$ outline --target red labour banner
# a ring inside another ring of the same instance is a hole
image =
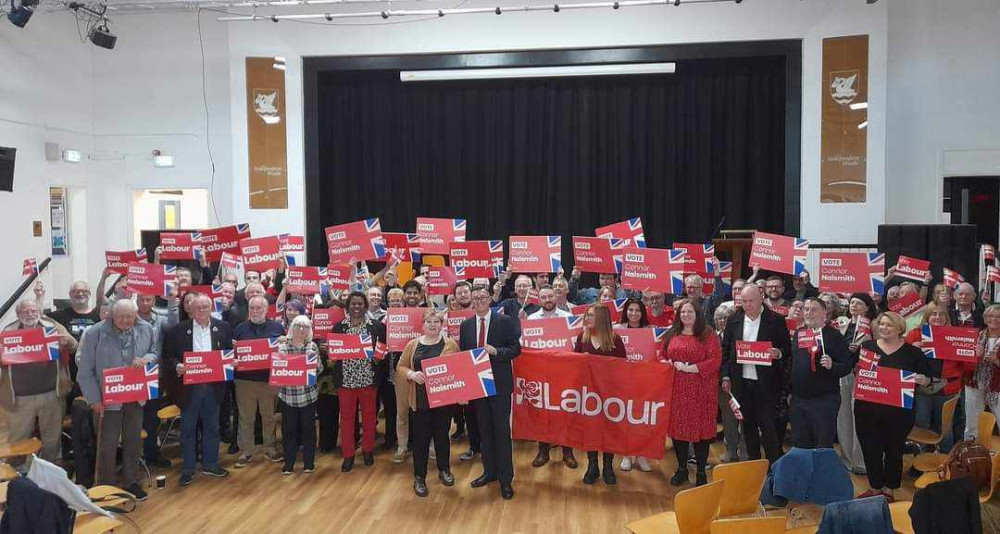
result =
[[[148,363],[140,367],[130,366],[104,369],[102,375],[102,402],[106,405],[115,405],[134,402],[142,402],[159,398],[159,365],[154,363]]]
[[[852,252],[819,252],[819,288],[820,292],[850,293],[875,293],[882,294],[884,290],[884,254],[880,253]]]
[[[674,368],[660,363],[629,362],[624,359],[564,352],[524,349],[513,365],[515,381],[514,387],[512,437],[516,439],[553,443],[582,450],[641,456],[654,459],[662,458],[671,411],[670,405]]]
[[[622,266],[622,251],[624,247],[624,240],[616,238],[573,236],[574,265],[582,272],[601,273],[620,273]]]
[[[896,276],[913,280],[923,282],[930,273],[930,261],[918,259],[903,255],[899,255],[895,271]]]
[[[475,311],[471,309],[465,309],[461,310],[448,310],[445,324],[448,336],[455,340],[459,340],[461,323],[467,319],[472,317],[475,315]]]
[[[447,295],[451,294],[453,287],[458,282],[454,268],[449,266],[429,266],[427,276],[427,291],[429,295]]]
[[[271,269],[275,269],[281,265],[283,260],[283,255],[281,248],[280,240],[278,236],[269,236],[257,238],[245,238],[240,241],[240,249],[245,270],[263,272]]]
[[[183,384],[187,385],[220,382],[225,381],[232,381],[234,377],[236,359],[234,350],[214,350],[212,351],[195,351],[183,353],[183,363],[184,367]]]
[[[942,360],[950,360],[969,363],[976,363],[978,359],[976,353],[979,331],[972,327],[934,326],[924,324],[921,328],[921,348],[927,358]]]
[[[863,401],[907,409],[913,409],[915,382],[915,373],[894,368],[877,366],[873,369],[860,368],[856,370],[856,378],[854,392],[855,400]]]
[[[606,238],[617,238],[623,240],[623,246],[628,247],[645,248],[646,244],[641,221],[641,218],[637,217],[602,227],[595,228],[595,236]]]
[[[266,370],[270,368],[270,362],[272,355],[279,352],[279,348],[277,338],[269,339],[266,338],[262,339],[236,340],[233,342],[237,365],[239,372],[250,371]]]
[[[271,359],[270,366],[269,385],[279,387],[303,387],[315,385],[317,381],[319,356],[313,352],[309,354],[298,354],[282,355]]]
[[[889,310],[900,314],[905,319],[912,317],[922,312],[926,305],[918,293],[912,292],[904,296],[899,298],[888,306]]]
[[[624,328],[614,330],[621,338],[626,350],[626,357],[628,361],[649,363],[658,361],[658,357],[668,328]]]
[[[420,236],[415,233],[400,233],[382,232],[384,247],[384,257],[379,259],[387,261],[391,260],[390,256],[393,256],[401,262],[420,262],[420,255],[421,251],[420,240]]]
[[[511,269],[519,273],[553,273],[558,271],[561,266],[561,236],[510,236],[509,241],[509,255],[508,264]]]
[[[387,335],[387,349],[391,352],[401,352],[409,341],[421,336],[423,315],[427,308],[389,308],[386,315]]]
[[[490,240],[486,241],[469,241],[450,244],[449,252],[450,262],[454,269],[458,278],[466,280],[476,278],[498,278],[503,270],[504,260],[504,249],[502,240]]]
[[[772,357],[770,351],[772,347],[771,343],[767,341],[756,342],[742,341],[736,341],[736,360],[738,364],[745,364],[763,366],[771,366],[772,362]]]
[[[366,335],[367,341],[357,334],[328,333],[326,337],[327,343],[327,352],[329,360],[365,359],[365,348],[371,348],[371,337]]]
[[[757,265],[762,269],[799,276],[805,269],[805,261],[809,245],[808,240],[780,235],[761,232],[755,232],[749,262],[750,266]]]
[[[106,264],[109,270],[119,274],[126,275],[128,270],[128,264],[131,263],[147,262],[147,254],[145,248],[127,251],[105,251],[106,260]]]
[[[425,386],[430,408],[450,405],[496,395],[495,384],[489,355],[484,348],[477,348],[469,351],[457,352],[421,361],[421,368],[425,378]]]
[[[458,219],[436,218],[418,217],[416,221],[416,231],[420,238],[421,254],[436,254],[445,255],[449,254],[451,242],[465,242],[467,223],[466,219]]]
[[[279,234],[280,250],[284,253],[305,253],[304,236],[299,236],[287,234]]]
[[[57,361],[60,357],[59,340],[58,332],[55,327],[44,327],[4,331],[0,333],[0,365],[11,365]]]
[[[128,264],[127,283],[128,289],[134,293],[158,296],[167,296],[171,289],[176,283],[176,266],[138,262]]]
[[[284,282],[284,286],[288,293],[308,295],[314,295],[322,292],[322,286],[326,285],[328,278],[328,271],[326,267],[292,266],[288,266]]]
[[[185,233],[165,232],[160,234],[160,251],[159,258],[162,260],[187,260],[191,259],[196,260],[200,259],[202,253],[200,233]]]
[[[327,266],[327,275],[331,290],[336,291],[349,291],[353,280],[353,267],[349,264],[331,264]]]
[[[575,341],[583,329],[583,315],[575,315],[567,317],[539,318],[521,321],[521,346],[537,349],[552,349],[568,351],[573,351]]]
[[[328,247],[329,263],[346,263],[370,260],[376,260],[385,256],[385,247],[379,219],[375,218],[325,228]]]
[[[221,261],[223,253],[240,254],[240,240],[251,237],[249,224],[244,223],[235,225],[205,230],[201,231],[201,243],[206,255],[208,262],[214,262]]]
[[[684,294],[683,282],[685,263],[685,254],[683,250],[677,249],[625,248],[624,253],[624,258],[621,276],[621,288],[642,291],[648,290],[665,293]]]
[[[345,309],[338,307],[333,307],[329,308],[314,308],[311,315],[313,323],[313,339],[324,339],[327,333],[331,332],[333,326],[341,322],[345,317]]]

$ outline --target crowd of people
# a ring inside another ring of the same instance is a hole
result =
[[[1000,409],[1000,305],[987,303],[971,284],[889,283],[885,295],[820,293],[805,272],[791,280],[753,268],[753,276],[728,283],[717,277],[712,294],[703,293],[705,280],[694,274],[685,279],[683,295],[623,290],[616,275],[600,274],[596,287],[584,287],[582,273],[503,273],[498,280],[458,281],[446,297],[428,295],[426,270],[400,285],[394,263],[370,274],[363,262],[356,266],[350,291],[302,295],[286,291],[283,266],[266,273],[217,270],[203,260],[198,266],[177,266],[177,284],[166,298],[130,294],[123,277],[105,294],[112,271],[104,272],[94,299],[86,281],[71,284],[68,308],[44,313],[45,287],[36,282],[34,298],[16,303],[17,320],[4,329],[56,327],[65,360],[3,367],[0,382],[11,442],[38,434],[43,445],[39,457],[52,461],[61,459],[63,416],[81,402],[98,429],[95,483],[118,484],[117,451],[121,445],[121,485],[143,500],[139,458],[152,468],[168,469],[172,462],[161,455],[160,408],[173,403],[180,408],[181,486],[191,485],[197,472],[216,478],[231,474],[219,463],[223,441],[238,470],[259,459],[280,464],[282,475],[293,475],[299,454],[304,475],[316,471],[316,453],[331,453],[339,442],[344,474],[353,470],[358,450],[366,467],[376,463],[379,413],[385,418],[380,447],[399,465],[412,455],[414,493],[428,496],[427,463],[435,460],[441,485],[452,486],[451,443],[467,435],[469,447],[457,457],[461,462],[481,457],[482,473],[470,483],[474,489],[497,481],[502,498],[513,498],[514,471],[510,422],[514,359],[521,353],[520,327],[536,319],[569,316],[574,306],[588,304],[574,352],[625,359],[619,328],[668,328],[657,360],[675,368],[668,432],[678,463],[670,485],[690,484],[689,464],[694,464],[696,486],[707,483],[709,447],[722,423],[723,463],[765,457],[773,464],[791,447],[830,448],[837,442],[846,469],[867,477],[870,488],[862,496],[891,495],[901,484],[908,435],[914,425],[951,434],[938,447],[946,453],[954,441],[975,436],[978,412]],[[316,385],[272,387],[266,371],[236,369],[234,381],[184,385],[184,352],[232,349],[235,340],[278,339],[279,358],[295,354],[316,355],[318,379]],[[345,318],[332,328],[334,333],[369,334],[374,346],[386,339],[387,308],[424,308],[421,335],[383,359],[329,359],[322,336],[315,335],[310,316],[315,309],[342,307]],[[431,407],[422,364],[431,357],[481,347],[490,355],[497,395],[459,405]],[[868,357],[879,365],[913,372],[918,386],[914,410],[854,399],[855,373]],[[105,404],[100,381],[104,369],[159,362],[162,397],[141,403]],[[923,324],[972,326],[980,330],[976,365],[927,359],[919,348]],[[653,471],[650,459],[587,450],[583,484],[617,484],[615,469]],[[769,365],[753,365],[736,360],[738,343],[768,341]],[[561,447],[561,461],[570,470],[580,466],[569,444],[539,443],[532,468],[547,465],[553,447]],[[913,291],[929,301],[922,315],[907,320],[887,307]],[[961,399],[953,429],[942,429],[942,406],[953,398]],[[450,311],[473,310],[453,339],[445,327]],[[220,286],[214,295],[188,290],[196,281]],[[616,325],[606,303],[626,298]],[[84,451],[74,450],[78,480],[85,480],[79,459]]]

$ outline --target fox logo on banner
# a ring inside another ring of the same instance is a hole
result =
[[[147,363],[141,367],[130,366],[104,369],[102,375],[102,402],[106,405],[114,405],[135,402],[142,402],[159,398],[159,363]]]
[[[626,350],[626,357],[628,361],[639,362],[656,362],[666,335],[668,328],[624,328],[614,330],[621,338]]]
[[[916,373],[888,367],[877,366],[873,369],[867,369],[861,368],[856,371],[856,379],[854,391],[854,399],[907,409],[913,408]]]
[[[450,262],[459,278],[463,279],[482,278],[498,278],[503,271],[504,259],[504,249],[502,240],[481,241],[451,242],[449,249]]]
[[[270,362],[270,368],[269,385],[279,387],[304,387],[316,385],[318,375],[319,355],[314,353],[306,354],[291,354],[276,358],[272,358]]]
[[[685,251],[679,249],[625,248],[624,253],[624,258],[621,276],[621,288],[642,291],[648,290],[665,293],[684,294],[683,284],[685,264]]]
[[[266,370],[270,368],[270,362],[272,355],[279,352],[279,346],[277,338],[263,339],[235,340],[233,343],[238,368],[240,372],[249,371],[253,371]]]
[[[911,292],[895,301],[888,306],[889,310],[900,314],[905,319],[916,316],[924,311],[926,304],[917,292],[915,292]]]
[[[419,234],[413,233],[401,233],[383,232],[384,256],[379,259],[389,262],[406,262],[419,263],[421,260],[421,244]]]
[[[124,275],[128,273],[128,263],[138,263],[147,261],[147,253],[145,247],[140,249],[120,252],[114,251],[105,251],[106,267],[113,272]]]
[[[379,218],[374,218],[325,228],[328,247],[329,263],[347,263],[370,260],[376,260],[385,256],[385,249]]]
[[[509,267],[515,271],[525,273],[533,272],[538,273],[544,272],[551,273],[557,272],[561,266],[561,236],[510,236],[509,241]]]
[[[601,227],[595,229],[595,236],[605,238],[613,238],[622,239],[624,247],[646,248],[646,243],[640,218],[636,217],[624,221]]]
[[[805,239],[761,232],[755,232],[749,262],[750,266],[757,265],[762,269],[799,276],[805,269],[805,262],[809,246],[809,241]]]
[[[965,282],[965,280],[960,273],[946,267],[942,269],[943,281],[944,284],[953,290],[957,288],[959,284]]]
[[[537,318],[522,322],[521,346],[539,349],[554,349],[572,351],[576,340],[582,331],[584,318],[581,314],[567,317]]]
[[[234,377],[236,359],[234,350],[214,350],[212,351],[192,351],[183,353],[183,363],[184,367],[183,384],[186,385],[232,381]]]
[[[164,260],[200,260],[201,256],[203,252],[201,244],[202,238],[200,232],[196,233],[187,233],[165,232],[160,234],[160,250],[159,259]]]
[[[930,261],[918,259],[903,255],[899,255],[895,268],[895,274],[900,277],[921,282],[923,282],[930,273]]]
[[[34,328],[4,331],[0,333],[0,365],[14,365],[45,362],[58,361],[60,357],[59,340],[59,334],[55,327],[44,326]]]
[[[881,253],[849,252],[820,252],[819,259],[819,290],[824,292],[847,293],[861,292],[882,294],[884,290],[885,255]]]
[[[416,231],[420,238],[422,254],[433,254],[448,255],[451,242],[465,242],[467,225],[466,219],[454,219],[418,217],[416,221]]]
[[[38,265],[36,258],[32,257],[33,258],[28,258],[23,261],[22,276],[27,277],[39,274]]]
[[[978,329],[969,327],[934,326],[925,324],[921,326],[921,340],[922,350],[927,359],[950,360],[969,363],[976,363],[978,359],[976,353],[978,338]]]
[[[249,224],[243,223],[240,224],[205,230],[201,230],[201,245],[205,253],[207,261],[212,262],[217,262],[222,260],[222,254],[227,253],[236,255],[240,255],[240,240],[251,237]]]
[[[445,406],[496,395],[496,388],[489,355],[484,348],[477,348],[472,350],[449,354],[424,360],[422,365],[429,408]]]
[[[325,267],[314,267],[304,266],[302,267],[290,266],[287,269],[284,286],[288,293],[292,293],[306,295],[314,295],[323,292],[328,282],[328,269]]]
[[[582,272],[602,273],[620,273],[622,268],[624,240],[616,238],[573,236],[574,265]]]
[[[148,263],[134,263],[128,263],[127,280],[127,288],[132,292],[138,294],[145,294],[157,296],[168,296],[172,287],[176,285],[176,267],[171,265],[164,265]]]

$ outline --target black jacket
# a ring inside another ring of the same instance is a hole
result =
[[[168,329],[164,337],[162,348],[162,356],[163,364],[161,374],[168,388],[171,388],[170,393],[176,400],[177,405],[183,409],[188,404],[185,392],[188,388],[183,386],[183,380],[176,373],[176,365],[183,362],[183,353],[193,351],[193,343],[192,332],[193,318],[179,323]],[[211,334],[212,350],[229,350],[233,348],[232,342],[233,338],[230,326],[227,322],[211,318]],[[222,400],[225,390],[225,382],[217,382],[212,384],[217,400]]]
[[[832,366],[829,370],[820,365],[819,361],[821,354],[812,352],[806,348],[799,348],[797,335],[802,329],[796,330],[796,335],[791,338],[792,355],[791,384],[793,396],[807,398],[816,398],[834,395],[839,395],[839,379],[850,373],[853,367],[853,360],[843,336],[834,328],[825,325],[822,329],[822,341],[825,354],[829,355],[833,362]]]
[[[17,477],[8,484],[6,510],[0,520],[0,534],[68,534],[72,533],[76,513],[60,497],[37,486],[35,482],[25,477]]]
[[[980,534],[982,530],[982,521],[977,489],[971,478],[965,477],[936,483],[916,492],[909,512],[914,532],[921,534]]]
[[[497,354],[490,357],[498,398],[513,393],[513,383],[512,362],[521,352],[520,338],[521,334],[519,326],[515,319],[499,315],[491,310],[486,342],[497,349]],[[478,348],[477,339],[477,326],[478,316],[474,316],[461,322],[459,341],[460,350],[465,351]]]
[[[773,347],[781,350],[782,358],[773,362],[771,366],[757,366],[758,381],[765,392],[776,400],[780,395],[785,374],[785,366],[790,364],[791,347],[788,329],[784,317],[770,310],[765,305],[761,313],[761,321],[756,341],[770,341]],[[742,365],[736,362],[736,341],[743,340],[743,323],[745,316],[745,311],[741,309],[727,322],[722,344],[723,363],[720,377],[730,379],[734,393],[738,396],[743,386],[743,372]]]

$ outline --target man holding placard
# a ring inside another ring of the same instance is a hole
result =
[[[140,501],[145,500],[146,496],[139,483],[139,460],[143,419],[143,401],[119,403],[109,402],[109,396],[121,389],[134,389],[140,392],[147,391],[144,382],[128,383],[118,380],[105,380],[110,371],[125,367],[141,367],[158,362],[157,335],[149,323],[137,320],[137,306],[131,299],[118,299],[112,306],[111,317],[87,329],[76,356],[78,371],[77,379],[85,398],[93,411],[96,425],[99,430],[97,483],[116,485],[116,453],[120,440],[123,451],[123,487]]]
[[[235,378],[236,401],[238,406],[239,422],[237,429],[237,442],[240,454],[234,467],[241,468],[248,466],[253,457],[255,416],[260,412],[264,457],[273,462],[281,462],[282,456],[275,447],[275,430],[277,422],[274,408],[276,392],[268,383],[271,356],[275,351],[277,338],[285,334],[280,322],[267,319],[268,302],[263,296],[254,296],[248,303],[249,319],[239,324],[235,329],[234,336],[238,363]]]

